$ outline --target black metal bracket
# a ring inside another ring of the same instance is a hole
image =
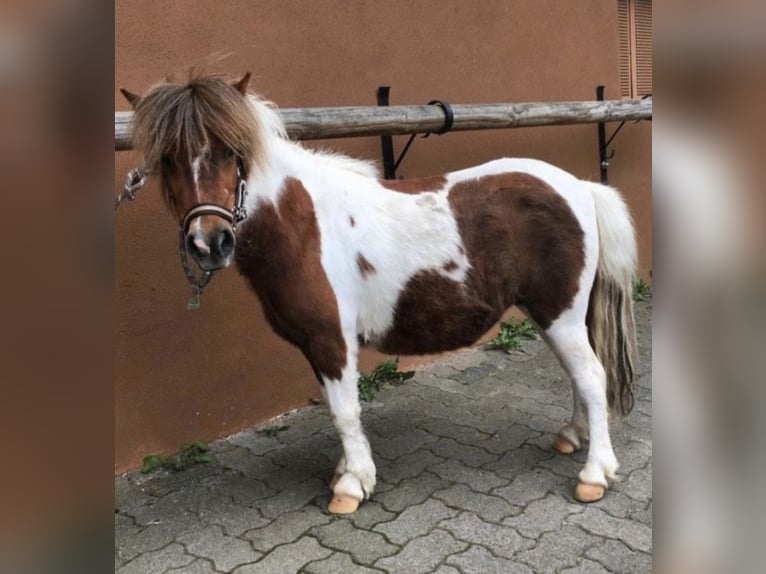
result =
[[[381,137],[384,174],[385,179],[396,179],[396,171],[407,153],[417,134],[412,134],[396,160],[394,160],[393,137],[389,135]],[[441,135],[448,132],[452,127],[454,119],[454,113],[449,103],[441,100],[431,100],[427,105],[437,105],[442,108],[445,116],[445,121],[443,125],[439,130],[423,134],[420,138],[426,138],[433,133],[437,135]],[[389,102],[390,86],[379,86],[377,93],[377,102],[378,106],[388,106]]]
[[[609,161],[614,157],[615,153],[613,148],[610,153],[608,147],[623,127],[627,120],[623,120],[607,140],[605,122],[598,122],[599,165],[600,169],[600,180],[602,184],[608,184],[608,173]],[[598,101],[604,101],[604,85],[599,85],[596,89],[596,96]],[[640,99],[645,99],[652,96],[647,94]],[[633,123],[641,122],[640,118]]]

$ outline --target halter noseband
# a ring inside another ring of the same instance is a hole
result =
[[[192,295],[187,305],[188,309],[199,309],[201,294],[216,270],[204,271],[198,277],[189,259],[185,244],[185,239],[191,222],[198,217],[205,215],[215,215],[224,219],[230,223],[235,233],[237,225],[247,217],[245,204],[247,195],[247,179],[242,158],[237,156],[237,187],[234,208],[230,210],[219,205],[210,203],[201,203],[193,207],[187,212],[179,226],[179,253],[183,269],[192,290]],[[137,192],[143,187],[150,171],[143,165],[130,171],[126,177],[123,190],[115,201],[115,212],[124,200],[134,201]]]
[[[195,309],[199,308],[202,292],[213,276],[215,270],[203,271],[198,277],[191,263],[186,248],[186,237],[190,225],[193,220],[204,215],[215,215],[227,221],[235,233],[237,225],[246,218],[247,214],[245,204],[247,193],[247,183],[244,166],[242,159],[238,155],[237,160],[237,187],[234,208],[230,210],[219,205],[210,203],[201,203],[194,206],[186,213],[179,227],[179,253],[183,269],[192,290],[192,295],[187,305],[187,309]]]

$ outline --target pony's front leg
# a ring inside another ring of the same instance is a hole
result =
[[[357,348],[349,348],[347,352],[347,361],[339,379],[322,376],[325,398],[343,446],[344,454],[336,470],[336,477],[331,484],[334,495],[327,509],[332,513],[341,514],[354,512],[362,500],[368,498],[373,492],[376,480],[376,471],[369,444],[362,427],[360,418],[361,410],[358,395]]]

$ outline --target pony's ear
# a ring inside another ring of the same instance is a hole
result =
[[[249,82],[251,78],[251,73],[247,71],[241,79],[231,84],[233,87],[242,94],[246,95]]]
[[[123,88],[120,88],[120,91],[133,108],[135,109],[140,99],[139,95],[131,92]]]

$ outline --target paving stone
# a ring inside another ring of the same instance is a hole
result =
[[[498,522],[509,516],[519,514],[522,509],[511,505],[505,500],[500,497],[477,493],[471,490],[466,485],[458,484],[447,489],[438,491],[434,494],[434,498],[444,501],[448,506],[462,510],[469,510],[475,513],[483,520],[493,522]]]
[[[258,456],[282,447],[282,443],[274,436],[267,436],[261,431],[251,430],[247,430],[236,434],[228,438],[228,442],[232,445],[243,447],[247,449]]]
[[[530,429],[520,424],[514,424],[509,427],[497,431],[485,440],[474,444],[494,454],[501,455],[520,448],[524,443],[538,437],[542,436],[542,433]]]
[[[324,558],[332,554],[331,550],[324,548],[313,537],[305,536],[295,542],[278,547],[256,563],[238,567],[233,574],[283,574],[297,572],[307,564]]]
[[[565,568],[577,566],[579,559],[588,548],[600,542],[601,538],[596,537],[575,526],[566,526],[544,534],[538,538],[536,545],[532,548],[519,553],[516,558],[530,566],[536,574],[554,574]]]
[[[467,547],[467,543],[456,540],[448,533],[437,528],[427,535],[411,540],[397,555],[378,560],[374,565],[390,572],[413,574],[429,573],[450,554],[460,551]]]
[[[198,515],[203,524],[215,524],[223,527],[225,534],[236,537],[249,530],[267,525],[271,520],[263,518],[257,509],[233,503],[229,497],[218,496],[214,498],[209,498],[201,502]]]
[[[652,559],[650,555],[642,552],[633,551],[624,544],[618,541],[612,540],[607,540],[602,544],[587,550],[585,556],[599,563],[607,568],[610,572],[618,572],[622,574],[643,574],[652,571]]]
[[[536,446],[529,445],[525,445],[508,452],[499,459],[486,464],[481,468],[495,472],[499,476],[511,480],[522,474],[531,471],[544,462],[556,456],[553,452],[540,449]]]
[[[441,438],[431,443],[426,447],[438,456],[450,459],[457,459],[469,466],[477,468],[486,463],[497,460],[498,457],[478,447],[461,444],[450,438]]]
[[[208,488],[211,497],[225,496],[232,498],[234,503],[242,505],[249,506],[265,498],[270,497],[276,494],[276,490],[270,487],[263,482],[252,477],[243,475],[240,471],[230,470],[225,473],[207,478],[202,481],[202,484]]]
[[[582,504],[567,501],[557,494],[551,494],[542,499],[530,502],[520,515],[504,519],[503,524],[514,528],[523,535],[530,538],[538,538],[542,533],[559,529],[569,515],[583,512],[584,508]]]
[[[305,567],[303,571],[308,574],[380,574],[380,570],[364,567],[357,564],[352,561],[348,554],[336,553],[328,558],[317,562],[313,562]]]
[[[420,423],[420,427],[435,435],[444,438],[451,438],[463,444],[474,444],[487,439],[490,435],[471,426],[457,424],[453,421],[437,418],[430,417],[425,419]]]
[[[445,565],[441,565],[438,569],[433,572],[433,574],[461,574],[461,572],[456,568],[449,566]]]
[[[259,503],[258,508],[263,516],[267,518],[275,518],[279,515],[299,509],[305,506],[313,499],[322,494],[329,495],[327,485],[316,478],[313,478],[298,484],[287,484],[284,489],[274,496]]]
[[[389,521],[396,517],[395,513],[385,510],[379,503],[369,500],[362,503],[356,512],[348,516],[348,519],[352,521],[355,527],[367,530],[369,530],[379,523]]]
[[[470,368],[479,366],[487,362],[487,354],[478,348],[467,348],[458,350],[447,357],[445,363],[457,371],[461,371]]]
[[[142,506],[155,500],[142,486],[137,485],[130,481],[127,477],[123,475],[115,478],[115,509],[120,510],[128,510],[135,507]]]
[[[160,574],[171,568],[175,568],[182,567],[191,563],[195,558],[185,553],[183,547],[179,544],[171,544],[160,550],[148,552],[142,554],[118,570],[115,574]]]
[[[616,490],[622,486],[618,483],[613,483],[611,488],[607,490],[603,499],[588,505],[602,510],[611,516],[618,518],[631,518],[637,513],[645,509],[647,502],[646,500],[636,500],[624,494],[621,490]]]
[[[612,517],[607,514],[602,510],[592,507],[587,507],[583,513],[571,516],[567,519],[569,523],[578,525],[591,533],[613,539],[619,539],[632,549],[644,552],[651,552],[652,544],[652,532],[648,526],[630,520]]]
[[[492,555],[487,549],[479,546],[471,546],[467,551],[459,554],[455,554],[447,558],[447,563],[457,566],[463,574],[533,574],[533,571],[527,566],[516,561],[497,557]]]
[[[201,528],[201,524],[197,516],[189,512],[184,512],[167,519],[162,518],[141,528],[132,535],[115,539],[116,552],[121,561],[131,560],[142,553],[159,550],[175,540],[178,536]]]
[[[202,559],[197,559],[190,564],[168,570],[166,574],[216,574],[216,572],[209,562],[209,561]]]
[[[599,563],[588,559],[581,559],[579,564],[572,568],[568,568],[561,571],[560,574],[612,574]]]
[[[320,541],[323,546],[342,551],[351,554],[354,560],[363,564],[370,564],[381,557],[388,556],[397,552],[400,548],[391,544],[379,533],[354,528],[348,520],[339,519],[327,525],[314,528],[311,533]]]
[[[482,521],[475,513],[465,512],[458,516],[444,521],[440,524],[440,528],[446,529],[458,539],[475,544],[479,544],[491,548],[495,555],[505,558],[510,558],[519,551],[531,547],[534,543],[530,540],[523,538],[517,531],[512,528]]]
[[[623,481],[620,485],[620,490],[627,495],[636,500],[646,501],[652,497],[652,474],[651,469],[637,469],[631,473],[627,480]]]
[[[199,503],[210,495],[206,487],[199,485],[189,485],[185,488],[180,488],[156,500],[151,504],[133,507],[125,512],[133,517],[139,526],[171,522],[181,519],[190,512],[196,512]]]
[[[409,433],[388,438],[379,438],[373,442],[372,446],[374,455],[390,460],[409,454],[419,449],[425,445],[436,441],[437,437],[429,433],[422,430],[416,429]]]
[[[263,456],[255,456],[247,449],[243,447],[237,447],[219,455],[219,461],[225,468],[229,468],[237,470],[241,472],[246,476],[261,480],[268,483],[278,477],[282,469],[272,463],[270,459]]]
[[[422,449],[407,455],[402,456],[392,461],[379,460],[377,464],[377,472],[378,476],[389,482],[396,483],[406,478],[410,478],[419,474],[427,468],[444,460],[442,457],[438,457],[428,450]],[[373,452],[375,452],[374,445]]]
[[[312,527],[329,523],[331,518],[314,506],[307,506],[299,510],[282,514],[266,527],[254,529],[245,533],[242,538],[249,540],[254,548],[266,553],[276,546],[293,542],[308,532]]]
[[[566,491],[567,480],[545,469],[538,468],[533,470],[517,475],[509,485],[493,490],[491,494],[502,497],[510,503],[519,506],[524,506],[533,500],[541,498],[550,492],[555,492],[563,496]]]
[[[468,485],[474,490],[480,492],[487,493],[493,489],[502,486],[507,485],[510,481],[497,476],[492,472],[470,467],[457,460],[452,459],[440,464],[430,467],[431,471],[446,480],[463,484]]]
[[[416,477],[409,479],[403,481],[386,492],[374,495],[375,501],[381,504],[386,510],[394,512],[399,512],[410,506],[416,505],[421,503],[432,496],[435,491],[445,488],[448,484],[444,480],[429,472],[424,472]]]
[[[439,501],[430,499],[423,503],[407,508],[392,521],[380,524],[373,529],[382,533],[391,541],[396,544],[403,544],[409,540],[423,535],[429,532],[442,520],[456,515],[457,511],[449,508]]]
[[[178,538],[178,542],[185,544],[188,552],[194,556],[206,558],[213,562],[217,570],[228,572],[240,565],[255,561],[261,557],[262,553],[254,551],[250,544],[242,540],[225,535],[221,527],[212,525],[193,533],[189,533]]]

